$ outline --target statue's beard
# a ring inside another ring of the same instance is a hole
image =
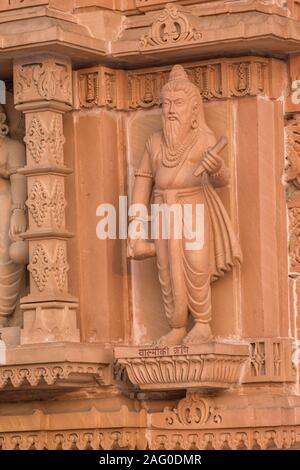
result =
[[[176,119],[172,121],[167,118],[163,118],[163,132],[165,143],[168,153],[175,155],[178,147],[182,145],[192,127],[185,122],[185,126],[180,120]]]

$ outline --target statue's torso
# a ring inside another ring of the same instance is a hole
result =
[[[162,132],[157,132],[151,138],[151,160],[152,170],[155,182],[155,188],[159,190],[193,188],[201,186],[205,183],[208,183],[207,178],[199,177],[194,176],[194,172],[199,166],[205,152],[212,144],[212,137],[206,133],[200,133],[193,146],[182,155],[182,159],[177,166],[171,167],[165,165],[163,159],[163,141]]]

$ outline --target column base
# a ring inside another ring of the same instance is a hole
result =
[[[76,309],[79,307],[77,303],[53,301],[52,302],[22,304],[22,309],[24,312],[24,326],[21,332],[21,345],[30,344],[66,341],[71,342],[80,342],[80,332],[77,326],[77,320]]]

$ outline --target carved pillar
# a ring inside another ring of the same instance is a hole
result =
[[[63,114],[72,109],[72,72],[70,60],[52,55],[35,55],[26,59],[16,60],[14,64],[14,96],[16,108],[24,112],[26,121],[26,134],[25,138],[27,158],[27,165],[21,172],[27,176],[28,188],[28,199],[29,229],[23,237],[29,241],[29,256],[30,294],[21,300],[21,305],[24,312],[24,327],[21,338],[21,344],[42,342],[65,341],[79,341],[76,318],[77,300],[68,293],[68,273],[67,246],[68,240],[72,235],[66,230],[65,217],[66,202],[65,197],[65,178],[71,171],[64,165],[64,155]]]

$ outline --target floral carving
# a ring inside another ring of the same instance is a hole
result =
[[[52,269],[54,273],[55,280],[59,290],[63,291],[66,283],[67,275],[69,268],[65,249],[61,246],[57,248],[55,260],[53,263]]]
[[[58,228],[61,228],[64,220],[65,209],[67,204],[64,195],[64,189],[62,184],[60,181],[56,180],[50,194],[40,180],[36,180],[33,185],[26,203],[35,222],[38,227],[42,227],[49,211],[50,210],[53,216],[55,223]]]
[[[66,285],[67,275],[69,268],[66,255],[65,250],[62,246],[57,246],[53,259],[49,254],[42,244],[38,244],[33,254],[28,268],[40,292],[43,292],[49,280],[51,273],[53,273],[57,286],[60,291],[63,291]]]
[[[46,136],[47,132],[38,117],[34,117],[31,121],[27,134],[24,140],[27,145],[28,152],[30,153],[34,161],[38,164],[41,160],[45,150],[47,137]]]
[[[190,12],[183,8],[169,3],[159,15],[152,25],[150,32],[142,37],[140,41],[140,50],[165,46],[176,46],[195,41],[199,41],[202,36],[201,32],[197,29],[197,17],[192,16]]]
[[[39,117],[36,116],[32,118],[30,123],[24,140],[27,145],[28,152],[32,157],[36,164],[39,164],[44,156],[46,155],[50,162],[59,165],[63,164],[63,148],[65,141],[62,131],[62,127],[58,116],[53,116],[49,129],[46,128]]]
[[[42,245],[38,245],[35,250],[33,255],[28,269],[31,273],[38,287],[41,292],[44,290],[50,275],[52,267],[50,258],[48,254]]]
[[[188,393],[187,397],[181,400],[178,404],[177,409],[172,410],[164,409],[166,426],[175,427],[181,426],[189,428],[195,426],[200,426],[206,423],[210,420],[218,425],[222,422],[222,418],[216,409],[212,400],[202,398],[200,394],[196,392],[197,393]]]
[[[42,226],[47,214],[49,205],[49,195],[45,188],[40,181],[35,181],[26,204],[37,226],[40,227]]]
[[[29,101],[34,101],[39,99],[50,100],[55,100],[71,104],[72,103],[71,68],[69,63],[55,57],[47,56],[49,57],[35,58],[30,62],[20,62],[16,64],[14,77],[15,83],[15,97],[16,103],[21,103]]]

